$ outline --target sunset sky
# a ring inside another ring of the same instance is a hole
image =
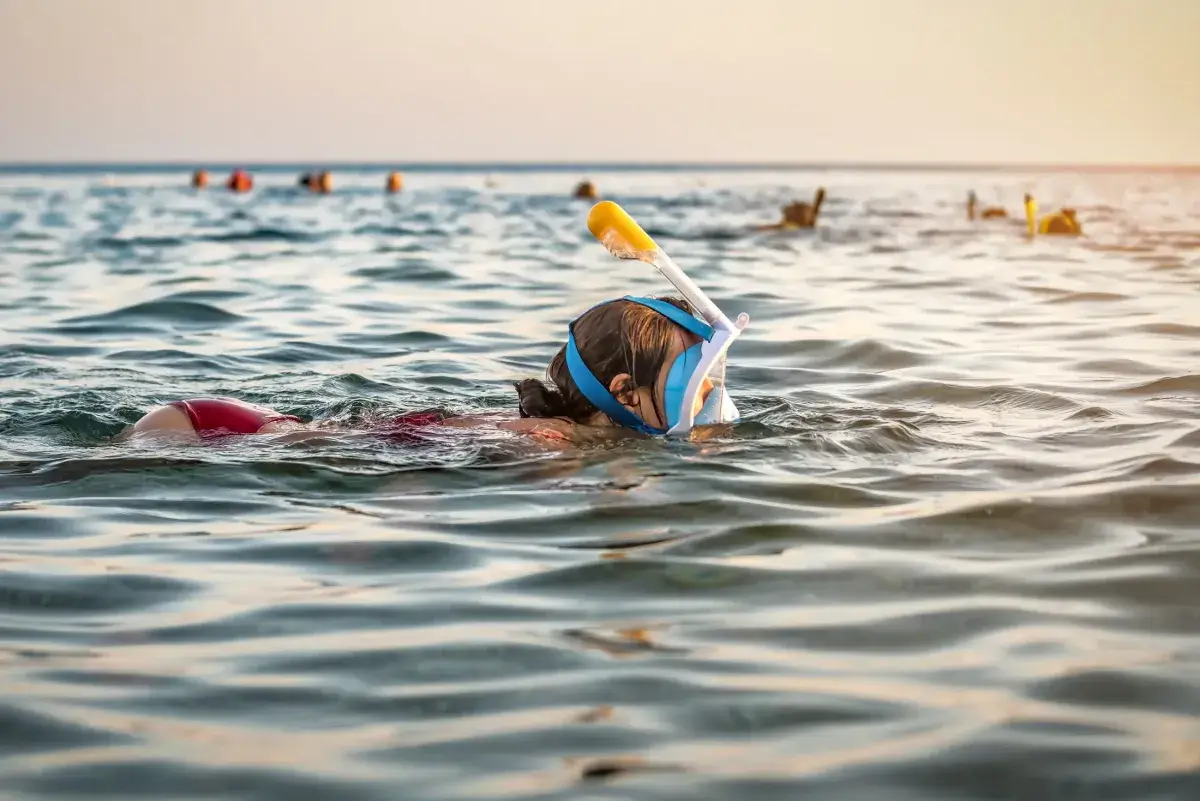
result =
[[[0,0],[0,162],[72,160],[372,161],[659,161],[1200,163],[1200,2],[1193,0],[622,0],[588,3],[581,0],[123,0]]]

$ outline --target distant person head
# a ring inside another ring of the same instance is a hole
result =
[[[1082,235],[1082,227],[1078,219],[1074,208],[1063,208],[1058,212],[1043,218],[1039,227],[1039,233],[1062,235]]]
[[[386,185],[386,191],[389,193],[399,193],[403,188],[403,178],[400,172],[394,171],[388,174]]]
[[[253,186],[253,181],[249,173],[241,169],[236,169],[230,176],[227,182],[228,189],[234,192],[240,193],[249,192]]]
[[[1064,208],[1063,213],[1069,222],[1074,234],[1078,235],[1082,235],[1082,225],[1076,215],[1076,210],[1073,208]]]
[[[303,173],[298,179],[297,184],[298,186],[310,189],[312,188],[315,178],[314,173]]]
[[[572,324],[572,332],[581,358],[594,377],[622,405],[648,425],[657,428],[666,428],[668,417],[665,404],[667,379],[675,360],[700,339],[655,309],[624,299],[600,304],[585,312]],[[521,417],[548,418],[557,417],[592,425],[606,425],[606,415],[588,400],[575,382],[567,362],[567,348],[565,344],[550,361],[547,371],[552,387],[534,378],[516,382]],[[685,300],[665,297],[664,301],[691,314],[692,308]],[[700,404],[708,396],[706,392],[697,398]]]
[[[823,186],[816,190],[812,203],[802,202],[796,202],[783,207],[782,211],[784,223],[794,227],[810,228],[815,226],[822,206],[826,196],[826,190]]]
[[[333,187],[332,176],[329,171],[322,171],[316,177],[312,187],[315,192],[327,194],[332,192]]]
[[[968,220],[974,220],[976,216],[977,199],[976,194],[973,190],[968,193],[967,209]]]
[[[587,199],[594,199],[598,197],[598,193],[596,187],[591,181],[586,180],[579,183],[575,188],[573,194],[574,198]]]
[[[207,171],[203,169],[198,169],[194,171],[191,180],[191,187],[198,189],[203,189],[207,187],[209,182],[209,176]]]
[[[782,213],[784,221],[793,225],[800,226],[806,226],[810,224],[811,220],[811,205],[805,202],[794,202],[783,207]]]

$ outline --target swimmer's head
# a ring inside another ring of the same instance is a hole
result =
[[[668,428],[668,416],[664,403],[667,381],[672,364],[685,350],[699,342],[699,338],[654,309],[631,301],[622,299],[596,306],[579,317],[572,327],[579,354],[596,379],[628,410],[652,429]],[[567,366],[567,349],[565,344],[550,361],[547,371],[552,387],[534,378],[516,382],[521,416],[542,418],[559,417],[586,424],[603,425],[610,423],[608,417],[583,395]],[[692,308],[686,300],[667,297],[664,301],[691,314]],[[702,404],[707,394],[702,392],[696,402]]]
[[[388,176],[385,189],[389,193],[396,193],[402,190],[403,186],[403,178],[401,173],[393,171]]]
[[[198,169],[194,171],[191,182],[192,188],[202,189],[208,187],[209,177],[208,172],[203,169]]]
[[[584,180],[577,185],[573,193],[574,198],[589,199],[594,199],[599,195],[595,186],[591,181]]]

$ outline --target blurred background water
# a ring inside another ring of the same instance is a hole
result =
[[[634,441],[550,453],[498,432],[447,431],[409,446],[362,436],[286,445],[254,437],[194,447],[117,443],[111,438],[155,403],[222,393],[354,427],[412,408],[516,412],[511,380],[541,375],[570,318],[602,298],[669,289],[651,267],[612,260],[584,229],[588,202],[569,198],[575,172],[467,169],[410,173],[403,194],[382,193],[383,169],[336,170],[332,196],[298,191],[294,171],[257,172],[252,194],[189,190],[182,170],[0,172],[0,789],[19,797],[310,798],[1194,799],[1200,796],[1200,302],[1200,179],[1198,175],[617,169],[587,176],[635,216],[728,312],[752,316],[730,359],[730,385],[746,419],[725,436],[701,443]],[[1019,219],[1023,191],[1049,208],[1078,207],[1085,238],[1025,240]],[[830,194],[815,232],[751,233],[821,184]],[[969,189],[1016,219],[970,224],[963,206]]]

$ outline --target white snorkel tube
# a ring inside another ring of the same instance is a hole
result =
[[[739,414],[725,387],[725,358],[729,347],[749,323],[748,314],[740,313],[735,322],[730,320],[692,280],[617,203],[602,200],[592,208],[588,217],[588,229],[616,258],[643,261],[655,266],[713,329],[712,337],[700,343],[700,360],[691,372],[677,412],[677,419],[666,432],[670,435],[685,435],[696,425],[737,422]]]

